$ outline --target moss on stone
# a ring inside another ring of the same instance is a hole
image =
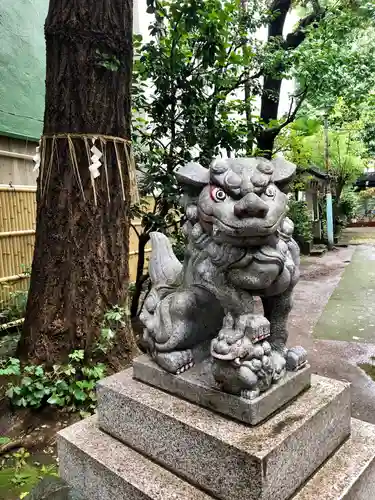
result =
[[[369,376],[375,381],[375,365],[370,363],[365,363],[357,365],[361,368],[361,369],[365,371],[365,373]],[[374,357],[370,358],[373,359],[374,359]]]

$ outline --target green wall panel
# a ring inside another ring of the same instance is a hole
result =
[[[0,0],[0,135],[23,138],[36,139],[40,137],[42,131],[44,107],[45,77],[45,56],[44,23],[48,8],[49,0]]]

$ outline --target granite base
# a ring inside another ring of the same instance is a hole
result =
[[[251,500],[287,500],[342,443],[350,435],[350,389],[349,384],[316,376],[312,377],[311,388],[260,425],[253,427],[243,424],[133,379],[132,368],[106,379],[98,384],[98,415],[100,427],[109,434],[215,497],[224,500],[237,500],[242,497]]]
[[[293,500],[368,500],[375,499],[375,425],[352,418],[351,429],[351,436],[310,479],[298,493],[293,496]]]
[[[58,440],[59,471],[62,478],[81,493],[88,500],[213,500],[211,497],[158,465],[99,430],[95,416],[70,426],[59,433]]]
[[[60,432],[58,438],[58,448],[61,477],[89,500],[213,500],[214,498],[191,485],[99,430],[95,416],[76,424]],[[291,499],[296,500],[368,500],[375,498],[375,425],[352,419],[352,435],[344,443],[304,485]]]

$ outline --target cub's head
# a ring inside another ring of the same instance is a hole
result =
[[[260,244],[277,231],[286,213],[287,207],[287,197],[283,190],[295,173],[296,166],[282,158],[267,160],[263,158],[235,158],[214,160],[208,170],[197,163],[190,163],[175,170],[179,182],[189,188],[199,191],[197,206],[197,216],[201,225],[216,241],[225,242],[240,246],[248,246]]]

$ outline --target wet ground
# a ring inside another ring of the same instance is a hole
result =
[[[289,319],[290,345],[302,345],[309,351],[309,358],[314,372],[321,375],[351,382],[352,386],[353,416],[370,422],[375,423],[375,382],[372,377],[375,377],[375,309],[374,305],[375,283],[375,228],[365,228],[361,230],[347,231],[346,237],[352,244],[347,248],[341,248],[328,253],[321,257],[302,258],[301,269],[301,279],[295,290],[294,307]]]

